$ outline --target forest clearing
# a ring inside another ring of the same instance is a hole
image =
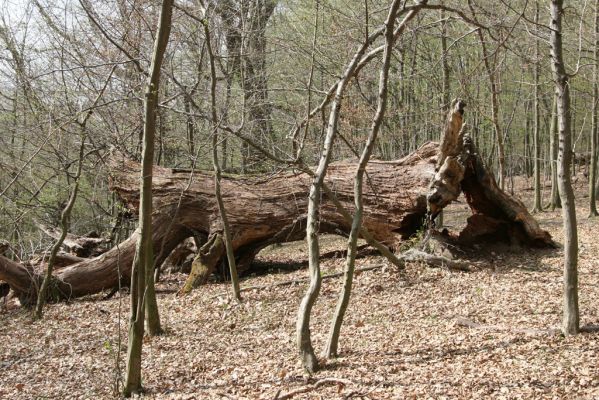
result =
[[[299,390],[293,398],[325,399],[470,398],[564,398],[591,399],[599,397],[598,327],[599,265],[596,222],[579,213],[580,250],[580,296],[583,334],[564,338],[560,332],[562,271],[561,250],[512,248],[505,244],[474,249],[468,256],[485,264],[465,273],[410,263],[402,273],[380,256],[370,255],[358,259],[357,268],[382,264],[386,267],[358,274],[341,339],[339,359],[327,361],[322,371],[309,377],[296,357],[294,337],[296,310],[304,290],[307,260],[304,242],[294,242],[261,252],[257,261],[270,272],[241,279],[241,287],[265,286],[242,293],[243,301],[240,305],[230,296],[229,282],[212,282],[184,297],[174,295],[187,277],[183,274],[166,275],[156,289],[166,335],[147,338],[144,347],[144,398],[167,399],[274,399]],[[102,301],[102,294],[48,307],[44,321],[32,322],[28,312],[12,307],[0,314],[0,398],[13,399],[50,398],[113,398],[115,385],[117,350],[121,341],[120,368],[125,356],[129,295]],[[321,295],[314,309],[313,336],[317,347],[322,347],[342,278],[324,279]],[[542,227],[561,243],[560,211],[536,215]],[[446,225],[452,228],[464,223],[465,203],[455,203],[446,214]],[[323,259],[323,275],[343,271],[344,258]],[[331,236],[323,240],[323,253],[346,248],[344,238]],[[527,203],[531,201],[530,183],[517,178],[516,190]],[[585,202],[584,180],[579,178],[577,188],[579,210]],[[298,283],[275,286],[292,280]]]

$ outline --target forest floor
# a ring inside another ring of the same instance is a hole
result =
[[[306,249],[301,241],[261,252],[260,263],[271,267],[270,273],[243,278],[241,287],[266,286],[244,292],[241,305],[231,300],[227,283],[211,283],[182,298],[175,295],[185,276],[168,274],[158,288],[158,298],[165,335],[144,340],[143,381],[148,399],[273,399],[291,395],[294,399],[515,398],[599,398],[599,223],[599,219],[589,220],[584,178],[580,177],[577,203],[580,244],[580,304],[582,335],[564,338],[559,332],[562,298],[562,250],[520,249],[501,244],[474,249],[476,260],[484,263],[470,272],[456,272],[411,264],[401,273],[389,266],[358,274],[340,340],[340,358],[325,363],[322,371],[307,377],[300,364],[295,345],[295,320],[299,302],[306,288]],[[127,333],[128,295],[116,296],[107,301],[97,296],[49,306],[42,322],[32,322],[28,311],[12,306],[0,312],[0,399],[114,399],[118,379],[123,376]],[[326,279],[312,317],[312,337],[317,354],[323,350],[342,278]],[[543,228],[548,230],[557,242],[562,244],[561,215],[559,210],[536,215]],[[466,203],[456,203],[446,214],[446,223],[451,229],[463,222],[468,213]],[[342,271],[344,258],[323,259],[323,274]],[[358,259],[358,267],[387,264],[382,257],[370,256]],[[323,239],[325,251],[344,247],[346,240],[328,237]],[[530,205],[530,183],[520,182],[516,191]],[[291,285],[271,286],[291,279],[300,281]]]

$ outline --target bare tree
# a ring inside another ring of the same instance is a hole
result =
[[[599,133],[598,125],[599,111],[599,23],[599,1],[595,1],[595,8],[594,41],[594,48],[595,60],[593,66],[593,104],[592,108],[591,147],[589,175],[589,217],[599,216],[596,204],[597,186],[597,165],[598,151],[597,144]]]
[[[383,57],[383,63],[380,73],[377,110],[373,118],[369,135],[358,164],[354,181],[354,195],[355,209],[347,247],[347,254],[345,266],[343,288],[340,294],[331,326],[330,332],[324,354],[327,359],[337,355],[339,338],[344,316],[348,306],[351,294],[358,240],[363,214],[363,203],[362,194],[363,178],[379,132],[381,127],[387,104],[387,87],[391,57],[393,51],[395,18],[400,4],[400,0],[395,0],[391,5],[385,24],[385,45]]]
[[[559,193],[561,198],[564,233],[564,290],[563,319],[562,328],[565,335],[577,334],[579,329],[578,280],[577,264],[578,260],[578,240],[574,193],[571,182],[572,146],[572,134],[569,77],[565,68],[562,46],[562,36],[563,0],[551,0],[551,7],[550,37],[551,55],[551,65],[557,93],[557,111],[559,131],[558,176]]]
[[[354,75],[359,62],[367,48],[376,36],[367,38],[366,42],[362,44],[346,68],[344,73],[337,85],[329,116],[327,129],[320,161],[314,174],[313,181],[310,188],[307,217],[306,233],[308,245],[310,283],[307,291],[301,302],[298,314],[296,330],[298,348],[304,368],[311,373],[318,369],[318,361],[312,346],[310,330],[310,319],[312,307],[315,303],[319,293],[321,284],[319,240],[318,236],[320,219],[319,210],[324,179],[331,159],[332,148],[337,131],[337,126],[344,92],[350,80]]]
[[[214,181],[216,198],[222,223],[228,265],[231,277],[233,296],[239,301],[241,301],[240,289],[235,257],[233,250],[231,234],[225,207],[221,192],[221,166],[218,155],[219,129],[219,119],[217,114],[216,93],[216,86],[217,80],[215,64],[215,59],[212,48],[209,24],[208,20],[204,19],[203,26],[206,39],[206,44],[209,60],[211,81],[210,84],[210,104],[211,126],[212,144],[213,166],[215,174]]]
[[[152,186],[154,146],[154,141],[156,126],[156,115],[161,67],[170,34],[173,0],[163,0],[150,70],[145,97],[145,110],[140,195],[139,220],[140,231],[135,254],[131,276],[131,308],[126,379],[124,390],[124,395],[128,397],[142,389],[141,375],[141,358],[144,330],[144,311],[151,318],[149,326],[150,331],[155,334],[160,331],[157,306],[155,298],[153,272],[154,265],[152,231]]]
[[[558,126],[557,103],[558,100],[557,93],[554,93],[552,105],[550,129],[549,133],[550,135],[550,159],[551,181],[551,191],[549,208],[553,211],[556,208],[561,208],[561,202],[559,193],[558,182]]]
[[[73,176],[74,184],[65,207],[61,212],[60,225],[61,230],[60,237],[54,243],[51,249],[46,272],[38,293],[34,317],[36,319],[41,319],[43,315],[43,310],[48,294],[49,287],[54,279],[52,275],[58,252],[63,244],[69,230],[71,214],[74,205],[79,191],[80,180],[84,159],[84,153],[86,138],[86,133],[84,125],[82,128],[81,141],[75,175]]]
[[[533,212],[541,212],[543,209],[541,195],[541,160],[540,127],[540,111],[539,100],[540,96],[539,83],[540,68],[539,51],[539,41],[536,37],[534,40],[534,55],[535,57],[533,67],[534,96],[533,113],[534,122],[533,129],[533,142],[534,152],[533,156],[534,174],[534,193]],[[539,16],[539,6],[537,1],[534,8],[535,14],[534,20],[537,25],[538,24]]]

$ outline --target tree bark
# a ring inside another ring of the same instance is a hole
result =
[[[427,202],[430,216],[433,220],[439,212],[463,193],[473,214],[468,220],[468,224],[460,234],[460,239],[465,242],[475,242],[487,239],[492,241],[503,240],[535,246],[554,246],[549,233],[541,229],[536,220],[529,214],[525,205],[499,188],[492,173],[485,165],[472,140],[463,130],[462,123],[465,103],[458,99],[453,102],[447,122],[436,165],[436,173],[429,187]]]
[[[243,267],[247,269],[253,256],[270,244],[303,239],[305,235],[307,201],[311,178],[305,173],[291,172],[265,177],[222,176],[222,194],[231,227],[232,243],[237,262],[244,259]],[[413,153],[397,161],[370,161],[366,169],[369,179],[364,187],[364,214],[362,226],[372,237],[391,249],[397,249],[401,242],[421,229],[427,213],[427,192],[434,172],[440,146],[429,141]],[[154,253],[159,255],[154,264],[159,266],[177,245],[194,234],[212,237],[223,230],[214,193],[214,173],[194,171],[190,184],[190,170],[153,167],[153,199],[152,240]],[[466,145],[459,155],[464,171],[464,179],[457,183],[457,189],[440,188],[438,197],[429,196],[435,201],[429,206],[434,212],[447,205],[463,192],[472,211],[477,216],[464,240],[484,239],[481,228],[475,230],[481,216],[490,218],[504,228],[487,230],[494,240],[510,241],[506,229],[516,232],[523,244],[542,247],[554,246],[549,234],[542,230],[520,201],[500,190],[471,141],[466,140]],[[120,279],[129,280],[136,243],[140,234],[136,231],[131,237],[100,256],[77,263],[55,272],[58,284],[56,301],[88,295],[117,287]],[[319,232],[323,233],[348,234],[350,225],[329,194],[334,194],[346,213],[354,207],[353,178],[357,163],[344,161],[330,165],[325,182],[332,192],[322,191]],[[134,213],[139,207],[139,188],[140,164],[113,153],[109,160],[111,187]],[[40,276],[30,268],[0,256],[0,280],[6,281],[25,300],[36,295],[30,291],[39,281]],[[209,268],[216,268],[226,255],[223,250],[218,256],[209,257]],[[446,176],[441,174],[439,182],[449,182]],[[460,112],[454,112],[453,118],[461,117]],[[446,196],[450,191],[454,197]]]
[[[578,261],[578,246],[577,227],[574,198],[571,180],[572,148],[572,131],[569,84],[569,77],[565,69],[562,48],[562,28],[563,0],[551,0],[551,34],[550,38],[551,54],[551,65],[557,93],[557,109],[559,133],[558,174],[558,184],[562,207],[562,213],[564,233],[564,301],[562,328],[565,335],[577,334],[579,330],[578,281],[577,265]]]
[[[152,196],[154,147],[161,69],[162,61],[164,57],[170,34],[173,0],[163,0],[150,69],[150,74],[147,84],[144,103],[145,111],[143,140],[142,163],[140,178],[139,215],[139,226],[140,236],[136,248],[131,277],[131,298],[126,380],[124,385],[123,394],[127,397],[140,392],[142,388],[141,373],[141,356],[144,332],[144,314],[147,320],[148,331],[150,335],[156,335],[162,332],[159,316],[154,286],[154,247],[152,241],[152,221],[153,207]]]
[[[395,0],[391,6],[385,25],[385,48],[383,58],[383,65],[380,72],[377,110],[373,118],[369,136],[358,164],[354,181],[354,193],[355,211],[349,235],[343,285],[330,329],[330,332],[324,354],[326,358],[337,356],[339,337],[344,316],[350,299],[354,273],[358,239],[363,216],[363,201],[362,197],[363,185],[363,177],[378,135],[386,109],[387,101],[387,87],[391,57],[394,41],[393,29],[400,0]]]
[[[597,180],[597,159],[598,157],[597,144],[599,132],[598,126],[599,108],[599,82],[598,84],[599,75],[599,0],[595,2],[595,9],[594,46],[595,60],[593,68],[593,100],[592,115],[591,138],[590,160],[589,177],[589,217],[599,216],[596,203],[596,196],[597,192],[596,188]]]
[[[539,77],[540,73],[539,60],[539,41],[535,37],[535,62],[533,67],[534,87],[534,116],[533,137],[534,153],[533,157],[534,173],[534,193],[533,212],[543,212],[541,194],[541,166],[540,159],[541,155],[540,148],[540,114],[539,99],[540,95],[539,90]],[[538,2],[535,5],[535,22],[538,23],[539,15],[539,7]]]
[[[551,175],[551,198],[549,206],[552,212],[556,208],[561,208],[561,204],[558,186],[558,168],[557,164],[558,154],[558,128],[557,105],[557,94],[554,94],[553,99],[551,119],[550,130],[550,153]]]

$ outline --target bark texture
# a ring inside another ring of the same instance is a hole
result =
[[[569,76],[566,71],[563,55],[562,30],[563,0],[551,0],[551,34],[550,38],[551,52],[551,63],[557,96],[557,111],[559,136],[558,171],[558,185],[562,208],[562,214],[564,234],[564,277],[563,316],[562,327],[564,335],[572,335],[579,333],[578,272],[577,268],[578,260],[578,241],[574,194],[571,182],[572,144],[572,133],[571,106],[569,86]]]
[[[548,232],[540,228],[538,222],[531,216],[526,207],[520,200],[509,195],[499,188],[491,171],[486,167],[471,138],[465,134],[462,120],[465,103],[455,99],[447,121],[437,164],[437,171],[431,183],[427,197],[428,208],[433,219],[447,205],[458,198],[463,192],[473,214],[468,220],[468,224],[460,234],[460,239],[467,243],[489,240],[494,242],[499,240],[537,247],[555,246]]]
[[[431,212],[438,212],[463,191],[473,213],[463,236],[464,240],[477,240],[489,238],[496,242],[500,236],[510,242],[510,234],[525,244],[536,246],[554,246],[551,236],[539,227],[522,202],[500,190],[468,136],[462,136],[458,156],[446,157],[433,186],[428,186],[434,176],[439,144],[427,142],[415,152],[399,160],[389,162],[371,161],[367,168],[369,179],[365,182],[363,194],[364,214],[362,224],[374,238],[393,249],[420,229],[427,215],[427,191]],[[267,178],[255,177],[224,176],[222,182],[222,196],[229,218],[234,252],[241,272],[249,267],[254,256],[263,248],[274,243],[304,239],[309,188],[313,179],[304,173],[282,173]],[[176,246],[193,234],[209,237],[198,256],[206,262],[196,259],[195,264],[213,270],[226,258],[224,246],[214,246],[215,240],[222,235],[222,225],[214,195],[214,173],[155,167],[153,173],[153,193],[152,242],[159,266]],[[138,232],[100,256],[76,263],[56,271],[58,300],[92,294],[117,287],[120,279],[129,280]],[[115,154],[110,158],[111,187],[134,212],[139,207],[139,188],[140,164]],[[338,162],[330,165],[325,181],[346,210],[353,211],[354,205],[353,177],[356,169],[356,162]],[[25,299],[34,296],[34,289],[39,283],[39,274],[0,255],[0,277]],[[320,233],[347,234],[352,228],[324,191],[320,211]],[[452,118],[461,118],[463,111],[456,107]],[[456,179],[455,173],[463,169],[463,179]],[[188,284],[192,287],[199,283],[191,278]]]
[[[106,251],[105,245],[109,242],[109,239],[99,237],[95,232],[91,232],[86,236],[78,236],[71,233],[67,233],[62,243],[61,247],[78,257],[90,257],[97,256]],[[45,226],[38,223],[38,227],[48,236],[56,240],[60,239],[61,233],[60,229]]]

